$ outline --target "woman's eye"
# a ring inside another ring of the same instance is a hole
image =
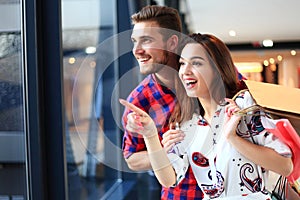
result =
[[[194,66],[201,66],[202,65],[201,62],[195,61],[193,61],[192,64]]]
[[[183,62],[179,62],[179,66],[184,66],[186,64]]]

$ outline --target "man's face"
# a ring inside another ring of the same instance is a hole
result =
[[[134,25],[133,31],[131,37],[133,44],[133,53],[139,64],[140,68],[140,72],[145,75],[158,72],[163,66],[167,64],[168,60],[168,55],[169,53],[166,48],[167,44],[163,39],[163,35],[159,31],[160,27],[157,23],[152,21],[153,22],[141,22]]]

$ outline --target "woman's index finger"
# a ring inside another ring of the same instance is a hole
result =
[[[133,104],[123,99],[119,99],[119,102],[126,107],[136,113],[143,116],[146,114],[144,111],[137,107]]]

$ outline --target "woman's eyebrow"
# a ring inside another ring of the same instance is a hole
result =
[[[191,60],[196,59],[200,59],[203,60],[205,59],[200,56],[194,56],[189,59]],[[185,60],[187,59],[183,57],[182,57],[179,58]]]
[[[200,56],[194,56],[190,58],[191,60],[195,59],[199,59],[203,60],[205,59]]]

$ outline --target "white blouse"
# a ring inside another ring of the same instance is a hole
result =
[[[206,199],[254,199],[266,199],[270,198],[265,190],[268,175],[268,171],[250,161],[233,148],[226,140],[221,133],[224,114],[224,106],[219,106],[216,111],[210,127],[201,116],[194,114],[192,119],[182,124],[181,129],[186,135],[184,140],[174,146],[168,153],[169,158],[177,175],[177,185],[183,178],[190,164],[198,184],[202,190]],[[268,147],[273,149],[280,154],[286,156],[291,156],[291,152],[288,146],[283,143],[276,137],[265,130],[260,121],[261,115],[248,115],[242,118],[237,129],[237,135],[256,144]],[[255,103],[249,92],[244,92],[235,99],[237,105],[242,109],[255,104]]]

